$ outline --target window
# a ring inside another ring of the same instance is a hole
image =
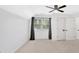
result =
[[[34,27],[37,29],[48,29],[49,27],[49,19],[47,18],[35,18],[34,21]]]

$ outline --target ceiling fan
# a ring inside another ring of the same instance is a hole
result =
[[[56,10],[60,12],[65,12],[63,10],[59,10],[65,7],[67,6],[65,5],[61,5],[63,6],[58,7],[58,5],[54,5],[54,8],[49,6],[45,6],[48,8],[52,9],[52,10],[48,12],[50,13]]]

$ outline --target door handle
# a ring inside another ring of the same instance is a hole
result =
[[[62,29],[62,31],[68,31],[66,29]]]

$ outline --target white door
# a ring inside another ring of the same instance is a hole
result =
[[[65,40],[65,36],[66,38],[65,34],[66,35],[65,29],[64,31],[65,27],[65,19],[60,17],[57,17],[57,39],[60,40]]]
[[[75,40],[76,39],[76,35],[75,26],[75,19],[73,18],[68,18],[65,20],[66,24],[66,40]]]
[[[79,39],[79,18],[76,18],[76,39]]]

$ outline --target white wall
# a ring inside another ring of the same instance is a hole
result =
[[[79,39],[79,17],[75,17],[76,23],[76,39]]]
[[[58,17],[57,14],[53,14],[52,17],[51,23],[52,33],[52,40],[57,40],[57,35],[58,29],[57,31],[58,26],[57,28]]]
[[[51,23],[52,27],[52,40],[72,40],[76,39],[76,33],[75,26],[76,28],[75,23],[75,18],[70,15],[60,14],[52,14],[54,15],[50,15],[52,17]],[[48,39],[48,30],[43,30],[45,31],[41,30],[36,30],[35,35],[36,33],[36,39]],[[44,15],[40,15],[40,16],[44,17],[45,16]],[[63,29],[67,30],[68,31],[63,31]],[[46,18],[47,17],[49,17],[49,15],[47,16],[45,15]]]
[[[27,28],[28,30],[28,20],[20,17],[16,15],[14,15],[4,10],[0,9],[0,51],[3,52],[15,52],[16,50],[17,49],[23,45],[28,39],[28,33],[27,35],[28,31]]]

